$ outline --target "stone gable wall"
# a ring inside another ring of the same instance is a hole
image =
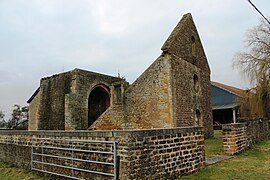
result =
[[[209,137],[213,136],[212,108],[211,101],[210,69],[196,27],[190,14],[186,14],[173,31],[167,41],[163,44],[162,50],[166,53],[171,55],[171,73],[172,81],[173,113],[174,122],[176,127],[191,126],[203,126],[205,131],[205,136]],[[196,75],[196,84],[194,79]]]
[[[172,54],[190,63],[191,63],[205,71],[210,72],[210,69],[207,60],[198,32],[191,15],[192,14],[188,13],[183,16],[181,20],[174,29],[167,40],[166,41],[161,49],[166,53]],[[194,45],[194,52],[192,52],[192,45],[193,47],[192,36],[195,40]]]
[[[40,94],[38,89],[38,92],[35,97],[34,97],[29,105],[29,110],[30,108],[28,115],[29,115],[28,128],[30,130],[37,130],[38,128],[38,123],[40,118],[39,114],[40,102]]]
[[[128,123],[128,127],[136,129],[153,128],[159,128],[174,127],[171,110],[172,106],[171,81],[170,68],[170,57],[162,55],[127,89],[126,94],[125,101]]]
[[[70,132],[66,131],[0,131],[0,161],[5,162],[29,169],[31,166],[31,141],[33,137],[36,138],[80,139],[87,140],[106,140],[119,141],[117,148],[120,159],[120,179],[174,179],[184,174],[190,173],[204,167],[205,162],[204,151],[204,138],[202,128],[174,128],[172,129],[138,130],[130,131],[74,131]],[[59,145],[65,147],[70,146],[63,141]],[[99,148],[102,146],[96,146],[88,148]],[[85,144],[76,144],[78,145],[85,146]],[[105,169],[109,171],[111,169]],[[86,156],[82,154],[81,156]]]

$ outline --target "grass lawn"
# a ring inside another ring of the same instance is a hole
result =
[[[227,160],[221,162],[207,167],[197,172],[187,176],[182,177],[179,179],[188,180],[214,180],[218,179],[225,180],[266,180],[270,179],[270,140],[265,140],[253,146],[253,148],[234,158]]]
[[[44,180],[44,178],[42,178],[36,174],[33,173],[29,170],[22,169],[20,168],[16,168],[14,167],[0,162],[0,179],[3,180]]]
[[[223,154],[223,143],[222,134],[222,130],[215,130],[214,133],[214,137],[209,139],[206,139],[205,142],[205,154],[206,158],[208,158],[212,156],[217,155]]]

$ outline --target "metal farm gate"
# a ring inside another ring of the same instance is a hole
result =
[[[92,179],[97,176],[104,176],[115,180],[118,179],[118,166],[119,164],[117,156],[117,141],[107,141],[89,140],[67,139],[34,138],[32,140],[32,146],[31,165],[33,170],[60,176],[73,179]]]

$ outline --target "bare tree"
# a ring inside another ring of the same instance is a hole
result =
[[[241,109],[243,114],[248,109],[250,115],[270,117],[270,25],[262,20],[259,25],[249,30],[248,31],[246,37],[246,46],[245,51],[237,53],[234,58],[234,66],[238,68],[249,78],[251,83],[255,84],[255,87],[243,94],[243,98],[240,102],[242,101],[242,108],[246,107],[245,110]]]
[[[260,21],[262,22],[257,26],[249,30],[248,30],[245,43],[246,45],[245,51],[237,53],[234,59],[234,65],[242,70],[242,72],[250,78],[251,82],[252,82],[256,83],[265,78],[269,80],[270,76],[270,25],[264,22],[264,21]]]

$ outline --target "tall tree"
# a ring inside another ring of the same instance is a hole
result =
[[[3,111],[0,110],[0,128],[5,128],[6,127],[6,123],[5,118],[4,120],[5,114],[4,115]]]
[[[28,119],[28,106],[21,107],[20,105],[15,104],[14,107],[13,112],[12,110],[11,118],[7,123],[7,127],[10,129],[27,129]]]
[[[242,105],[242,113],[245,115],[253,115],[263,117],[270,117],[270,25],[265,22],[266,21],[261,20],[260,24],[249,30],[248,30],[245,43],[246,45],[245,51],[236,54],[234,60],[234,65],[238,68],[249,78],[251,83],[256,85],[255,87],[243,94],[243,99],[240,101]],[[246,112],[250,112],[246,114]]]

